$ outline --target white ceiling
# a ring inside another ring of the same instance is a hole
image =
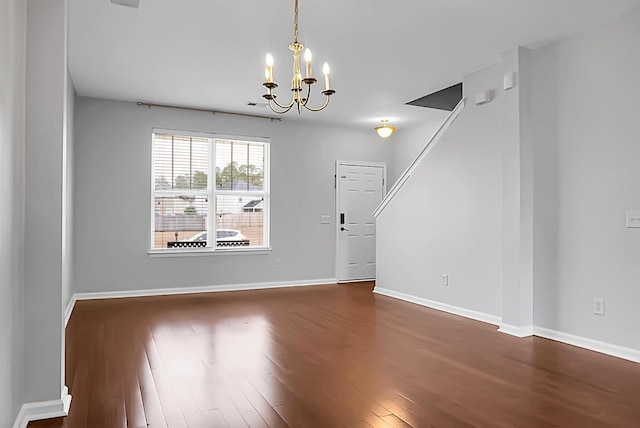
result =
[[[530,46],[538,45],[603,24],[640,6],[639,0],[300,0],[300,41],[313,51],[315,75],[321,77],[321,62],[330,62],[332,84],[337,92],[327,109],[318,113],[303,111],[300,118],[290,111],[285,119],[368,126],[388,117],[392,125],[403,126],[433,116],[441,118],[443,113],[419,107],[405,106],[407,102],[460,81],[465,75],[495,63],[501,53],[519,45]],[[268,108],[248,107],[247,102],[262,102],[265,53],[271,52],[275,59],[275,76],[280,85],[278,92],[280,99],[288,98],[292,61],[288,45],[293,39],[293,0],[141,0],[139,10],[112,4],[109,0],[69,0],[69,69],[78,95],[133,101],[143,101],[273,116]]]

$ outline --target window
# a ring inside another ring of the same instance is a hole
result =
[[[222,250],[268,248],[269,178],[269,141],[251,138],[232,137],[207,134],[154,130],[152,138],[153,167],[152,172],[152,232],[151,247],[154,252],[169,249],[180,251],[218,251]]]

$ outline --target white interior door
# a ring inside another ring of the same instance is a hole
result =
[[[375,218],[371,215],[384,196],[384,184],[385,168],[383,164],[352,163],[339,161],[336,164],[336,171],[337,213],[336,217],[337,235],[337,280],[341,282],[368,280],[375,278],[375,241],[376,233]]]

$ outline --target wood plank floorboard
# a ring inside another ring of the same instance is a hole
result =
[[[66,377],[73,399],[69,417],[29,423],[30,428],[222,428],[340,427],[354,428],[429,427],[558,427],[581,428],[597,427],[640,428],[640,365],[538,337],[520,339],[496,332],[496,327],[371,293],[373,282],[283,289],[87,301],[78,301],[66,330]]]

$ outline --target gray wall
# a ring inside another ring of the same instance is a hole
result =
[[[65,140],[65,118],[64,114],[67,92],[66,31],[66,0],[29,0],[27,7],[26,105],[25,224],[25,260],[24,313],[25,319],[24,394],[23,401],[28,402],[59,400],[64,383],[62,287],[63,254],[63,218],[64,194],[63,189]]]
[[[537,238],[536,259],[546,262],[536,272],[535,321],[537,325],[640,350],[640,336],[637,331],[640,320],[637,304],[640,300],[640,229],[625,229],[625,211],[630,210],[640,211],[640,166],[640,103],[640,56],[636,53],[640,42],[640,10],[606,27],[540,49],[534,55],[534,113],[536,117],[536,176]],[[591,314],[593,298],[606,299],[606,313],[604,317]]]
[[[97,292],[222,285],[278,281],[312,280],[335,278],[334,161],[341,160],[387,161],[388,145],[372,131],[306,123],[287,117],[281,122],[226,115],[170,109],[141,107],[136,104],[78,97],[75,108],[74,239],[75,256],[73,266],[74,292]],[[153,127],[251,136],[271,137],[271,254],[220,255],[160,258],[148,256],[151,226],[150,201],[151,131]],[[320,224],[321,215],[331,215],[331,225]],[[275,269],[275,259],[282,259],[282,269]]]
[[[23,255],[24,211],[24,133],[25,65],[26,2],[19,0],[0,0],[0,200],[2,204],[0,211],[0,233],[6,244],[0,247],[0,427],[8,427],[12,425],[22,400],[22,370],[23,352],[22,339],[23,335],[22,302],[23,277],[22,272]]]
[[[555,45],[538,50],[533,53],[532,85],[535,89],[532,95],[535,146],[534,151],[534,255],[535,262],[534,277],[535,288],[534,299],[534,322],[545,327],[556,327],[559,314],[557,278],[558,261],[558,187],[557,132],[559,119],[555,97],[558,90],[556,80]]]
[[[412,126],[408,128],[399,128],[387,141],[390,146],[389,161],[387,174],[388,180],[387,190],[395,183],[415,159],[426,144],[450,114],[449,111],[429,109],[425,109],[425,118],[420,124]],[[414,107],[417,109],[422,109],[422,107]]]
[[[640,41],[640,10],[604,27],[546,46],[532,53],[518,48],[518,98],[502,90],[502,76],[510,69],[496,65],[465,78],[465,94],[471,96],[471,103],[378,220],[378,286],[466,309],[502,317],[503,323],[525,330],[533,322],[533,326],[638,350],[640,341],[636,326],[640,324],[640,313],[635,306],[640,299],[640,229],[625,228],[625,211],[640,211],[639,167],[640,103],[640,56],[634,54]],[[475,92],[498,87],[492,102],[483,106],[472,105]],[[592,314],[593,298],[606,299],[606,316]],[[442,273],[451,275],[448,288],[439,284]],[[513,54],[505,54],[502,63],[513,61]]]
[[[502,236],[502,150],[505,138],[503,129],[495,125],[504,114],[504,103],[501,98],[482,106],[474,106],[473,99],[476,92],[493,88],[501,81],[501,67],[497,65],[464,78],[464,95],[470,98],[464,110],[378,218],[376,287],[382,288],[499,317],[501,313]],[[433,131],[423,126],[398,136],[420,141],[417,146],[424,146]],[[449,287],[441,286],[442,274],[449,274]],[[400,148],[412,144],[403,141]]]
[[[497,129],[503,130],[498,134],[502,142],[499,154],[502,158],[502,197],[500,201],[502,208],[502,263],[501,330],[520,335],[531,334],[533,323],[533,175],[532,154],[533,148],[530,107],[531,101],[529,50],[522,48],[517,48],[503,54],[497,75],[490,81],[483,82],[496,93],[496,100],[490,103],[497,103],[500,107],[495,115],[480,123],[469,133],[469,139],[476,135],[493,135]],[[503,90],[503,76],[515,72],[517,87],[507,90]]]

